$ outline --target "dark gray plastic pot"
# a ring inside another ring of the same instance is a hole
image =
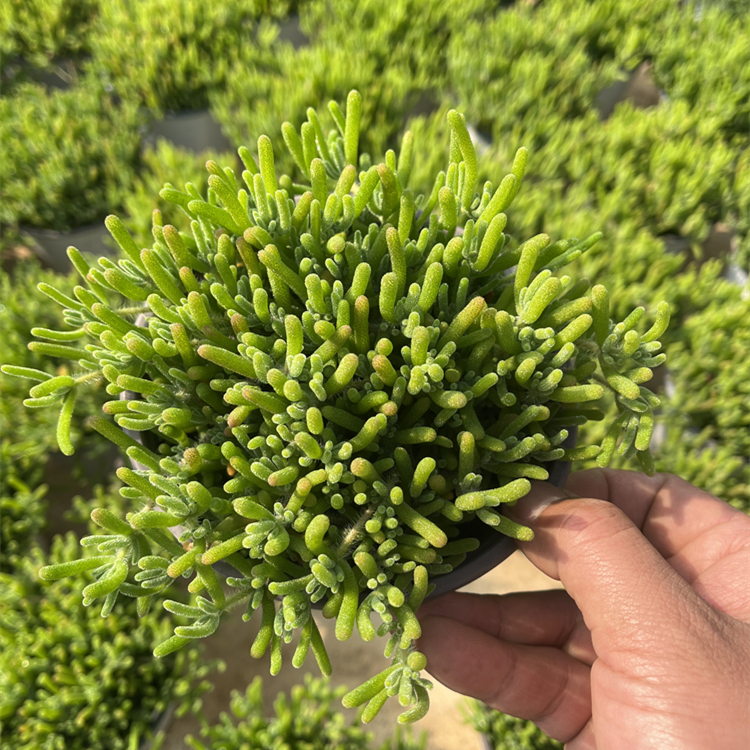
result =
[[[151,723],[154,739],[144,740],[139,744],[139,750],[150,750],[153,745],[154,740],[160,732],[165,731],[171,724],[175,714],[176,706],[174,703],[170,703],[164,711],[156,716]]]
[[[183,149],[197,153],[208,150],[230,152],[234,150],[231,143],[223,133],[220,126],[208,110],[200,110],[168,114],[152,124],[148,133],[144,138],[144,144],[155,145],[160,138],[166,139],[174,145]]]
[[[722,276],[731,283],[744,288],[748,283],[748,271],[735,262],[738,254],[738,239],[735,231],[730,226],[723,222],[717,222],[712,225],[705,240],[701,243],[676,234],[667,234],[659,236],[667,253],[674,254],[685,253],[685,266],[695,263],[701,266],[710,260],[718,259],[724,266]]]
[[[49,65],[45,68],[38,68],[21,57],[16,57],[6,62],[3,72],[3,80],[17,83],[27,80],[43,85],[50,89],[56,89],[67,90],[78,83],[78,74],[75,61],[68,58],[56,58],[49,61]]]
[[[44,264],[53,270],[64,273],[71,270],[72,266],[66,252],[69,246],[74,246],[83,253],[97,256],[104,255],[115,255],[115,250],[106,245],[105,241],[109,234],[103,222],[99,222],[66,232],[22,226],[20,230],[22,234],[30,236],[34,240],[36,253]]]

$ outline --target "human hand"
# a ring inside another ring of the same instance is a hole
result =
[[[562,582],[566,590],[488,596],[454,593],[424,604],[419,613],[423,631],[418,648],[427,656],[427,670],[449,688],[477,698],[506,713],[535,721],[544,732],[565,743],[566,750],[746,750],[750,745],[750,518],[722,501],[676,477],[597,469],[571,475],[565,491],[540,482],[506,515],[534,529],[535,540],[518,545],[541,571]]]

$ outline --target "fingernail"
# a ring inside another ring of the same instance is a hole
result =
[[[547,483],[537,481],[531,483],[531,491],[513,506],[506,506],[505,511],[506,515],[522,524],[527,524],[536,520],[551,505],[565,500],[577,497],[574,493]]]

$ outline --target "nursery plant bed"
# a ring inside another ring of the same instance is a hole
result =
[[[105,240],[109,235],[103,223],[103,221],[66,232],[30,227],[21,227],[21,233],[29,236],[34,240],[36,253],[44,264],[53,270],[60,272],[69,272],[72,267],[67,254],[67,248],[73,246],[79,249],[82,253],[94,255],[115,255],[115,250],[106,244]]]
[[[181,148],[197,153],[209,150],[224,152],[232,150],[232,145],[222,131],[220,126],[213,117],[209,110],[198,110],[168,114],[153,123],[148,134],[144,139],[144,145],[155,145],[159,138],[163,138]]]

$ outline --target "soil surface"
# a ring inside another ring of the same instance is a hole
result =
[[[204,697],[204,709],[207,719],[213,723],[222,711],[228,710],[231,692],[237,690],[242,691],[257,674],[263,676],[266,703],[269,711],[278,691],[287,691],[301,680],[303,671],[318,672],[312,655],[300,671],[290,665],[295,643],[285,646],[284,664],[279,675],[273,678],[269,675],[269,655],[258,661],[248,655],[259,624],[259,617],[245,624],[239,612],[226,620],[214,636],[204,640],[205,656],[210,659],[223,659],[226,664],[226,672],[214,675],[215,685],[213,692]],[[480,737],[462,721],[461,705],[467,699],[437,683],[431,693],[431,708],[427,716],[413,726],[415,733],[428,732],[427,750],[480,750]],[[332,683],[353,687],[387,666],[388,662],[383,656],[384,641],[380,638],[366,644],[355,634],[348,642],[340,643],[334,638],[332,622],[317,614],[316,618],[327,646],[333,668]],[[505,562],[464,589],[471,592],[500,594],[515,591],[560,588],[560,584],[537,570],[520,552],[516,552]],[[169,728],[163,750],[183,750],[186,746],[183,739],[189,732],[199,737],[200,725],[195,717],[185,717],[175,720]],[[395,699],[387,702],[371,726],[379,742],[384,741],[397,727],[396,717],[402,710]]]

